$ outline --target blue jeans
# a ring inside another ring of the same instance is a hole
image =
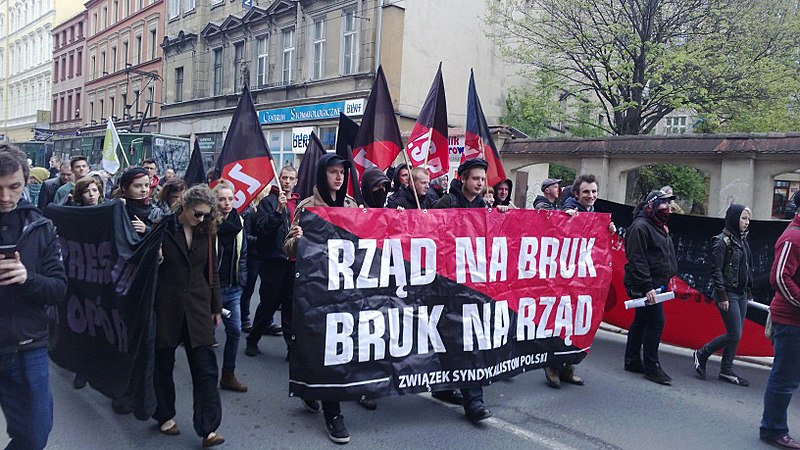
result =
[[[719,350],[723,348],[723,352],[720,372],[726,374],[732,374],[734,357],[742,334],[744,320],[746,315],[748,300],[746,295],[729,291],[727,293],[729,306],[727,311],[719,310],[726,329],[726,333],[715,338],[700,349],[698,353],[700,358],[705,359]]]
[[[230,316],[222,318],[225,328],[226,338],[223,357],[223,369],[227,369],[234,370],[236,363],[236,356],[241,336],[241,321],[240,300],[242,288],[237,285],[220,288],[222,307],[230,311]]]
[[[800,327],[774,323],[773,330],[774,361],[767,384],[764,397],[764,407],[760,430],[760,438],[767,440],[773,440],[788,435],[787,412],[793,393],[800,383]]]
[[[53,402],[49,382],[49,373],[47,348],[39,348],[31,350],[8,354],[0,355],[0,402],[7,424],[7,431],[11,439],[6,449],[44,449],[53,425]]]

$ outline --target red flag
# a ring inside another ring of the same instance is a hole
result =
[[[447,174],[449,170],[449,154],[447,117],[445,93],[440,63],[436,75],[423,105],[416,123],[411,133],[407,147],[411,164],[414,167],[422,166],[428,168],[431,179]]]
[[[245,84],[237,107],[234,113],[219,157],[216,164],[213,177],[216,181],[221,178],[231,182],[234,187],[234,206],[239,212],[243,212],[258,193],[262,191],[275,176],[271,154],[263,134],[248,86]]]
[[[378,167],[381,171],[390,166],[403,147],[400,131],[395,115],[392,102],[382,67],[379,65],[358,133],[355,140],[353,153],[354,163],[360,179],[366,169],[370,167]]]
[[[489,165],[487,172],[487,185],[493,186],[507,179],[498,151],[493,141],[477,92],[474,79],[474,75],[471,70],[468,93],[466,126],[465,135],[465,146],[461,161],[462,162],[472,158],[484,158]]]

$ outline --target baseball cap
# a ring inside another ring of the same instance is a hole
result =
[[[650,203],[656,200],[674,200],[676,197],[673,195],[668,194],[660,190],[653,190],[647,195],[646,199],[646,203]]]
[[[543,191],[549,187],[555,184],[560,184],[562,180],[560,179],[551,178],[547,178],[542,182],[541,186],[541,190]]]

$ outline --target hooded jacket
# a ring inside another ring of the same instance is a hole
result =
[[[533,204],[533,208],[537,210],[559,210],[558,203],[558,198],[551,202],[546,197],[542,195],[538,195],[535,199]]]
[[[234,282],[239,286],[244,287],[247,283],[247,273],[248,241],[242,218],[234,208],[220,225],[217,234],[217,251],[218,257],[217,268],[220,273],[220,287],[234,286]],[[228,230],[239,230],[230,236],[225,232]],[[224,277],[222,271],[223,269],[230,270]],[[226,226],[226,222],[232,226]],[[223,280],[227,280],[226,284]]]
[[[299,225],[299,218],[306,207],[334,207],[338,206],[343,207],[354,208],[358,207],[354,199],[346,194],[348,184],[349,164],[345,164],[344,179],[342,185],[337,193],[335,201],[331,198],[327,183],[327,167],[340,163],[341,158],[334,154],[327,154],[318,159],[317,170],[317,179],[316,184],[313,189],[313,195],[303,200],[297,205],[297,209],[294,217],[291,226]],[[290,258],[294,258],[296,254],[297,237],[291,238],[287,235],[283,244],[284,254]]]
[[[657,226],[648,216],[646,210],[642,209],[634,219],[625,236],[625,246],[627,261],[625,267],[624,284],[629,295],[633,298],[642,297],[648,291],[667,285],[668,281],[677,273],[677,263],[673,243],[665,226]]]
[[[594,212],[594,207],[588,209],[581,204],[573,195],[565,200],[561,209],[564,210],[570,210],[574,209],[580,212]]]
[[[287,207],[282,212],[278,212],[279,200],[279,188],[273,187],[270,193],[260,203],[255,216],[255,221],[257,232],[258,255],[263,258],[287,260],[287,256],[283,250],[283,245],[297,208],[299,199],[299,195],[293,192],[287,196]]]
[[[383,172],[376,168],[369,168],[365,170],[361,181],[362,189],[362,194],[366,207],[371,208],[383,208],[386,203],[386,194],[391,183],[388,177]],[[374,187],[384,185],[385,189],[381,191],[373,192]]]
[[[467,200],[462,191],[462,183],[456,179],[452,181],[449,193],[437,201],[432,207],[434,209],[457,208],[486,208],[487,206],[481,195],[476,196],[471,202]]]
[[[714,285],[714,299],[716,303],[728,301],[727,291],[748,294],[753,285],[753,266],[752,255],[746,237],[746,233],[741,233],[739,229],[739,220],[746,206],[738,204],[731,204],[726,212],[725,223],[723,231],[712,239],[712,256],[711,261],[712,277]]]
[[[27,271],[27,279],[22,285],[0,286],[0,298],[4,304],[0,311],[0,355],[37,348],[46,347],[48,342],[48,317],[45,305],[54,305],[63,301],[67,288],[67,280],[59,240],[54,226],[51,221],[43,216],[39,210],[25,200],[20,200],[16,209],[4,214],[19,214],[22,220],[22,232],[17,241],[17,245],[21,260]]]
[[[505,179],[507,180],[502,181],[494,186],[495,195],[494,193],[495,200],[492,206],[496,207],[501,205],[510,206],[512,205],[511,198],[513,190],[513,182],[509,179]],[[504,200],[499,200],[498,192],[498,188],[502,184],[508,185],[508,197]]]
[[[792,326],[800,327],[800,215],[796,214],[787,228],[781,235],[775,245],[774,260],[770,274],[770,284],[775,293],[770,306],[770,312],[773,322]]]
[[[387,207],[390,208],[395,209],[399,206],[405,209],[417,209],[417,202],[414,197],[417,192],[413,192],[411,186],[403,186],[388,200]],[[430,188],[425,195],[421,196],[417,195],[420,207],[424,209],[430,208],[439,200],[438,196],[430,196]]]

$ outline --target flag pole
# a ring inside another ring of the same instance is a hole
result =
[[[118,147],[121,151],[121,153],[125,162],[126,166],[126,167],[130,167],[130,164],[126,153],[123,146],[122,145],[120,140],[120,143]],[[117,151],[117,149],[114,150]]]
[[[427,139],[427,150],[425,155],[424,166],[427,168],[428,161],[431,151],[432,136],[434,129],[430,127],[429,131],[429,135]]]
[[[279,172],[278,172],[273,158],[269,158],[270,162],[273,171],[274,177],[273,179],[275,182],[280,191],[279,175]]]
[[[413,176],[411,171],[411,167],[407,150],[404,145],[402,152],[409,172],[409,180],[411,188],[411,191],[416,202],[417,209],[422,209],[415,188]],[[426,160],[427,163],[427,157]]]

